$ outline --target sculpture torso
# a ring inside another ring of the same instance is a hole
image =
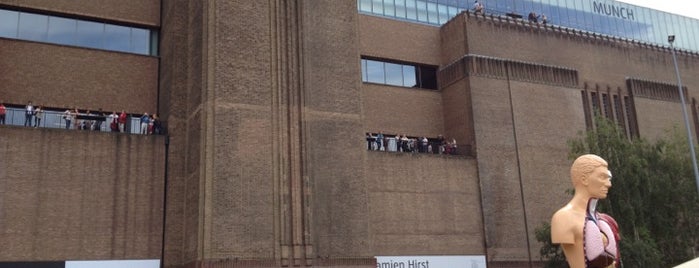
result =
[[[597,199],[591,199],[588,203],[588,208],[583,230],[583,247],[585,255],[585,261],[586,267],[595,268],[613,267],[613,264],[617,256],[617,247],[615,235],[609,223],[602,218],[597,216],[599,215],[595,210]]]

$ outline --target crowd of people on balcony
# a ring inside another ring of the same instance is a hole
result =
[[[376,133],[366,132],[367,150],[378,151],[417,153],[444,154],[454,155],[459,154],[457,150],[458,146],[455,139],[445,139],[441,134],[437,138],[417,137],[410,137],[406,135],[391,135],[380,133]]]
[[[96,111],[86,110],[80,110],[76,108],[68,109],[63,112],[57,111],[49,111],[52,113],[60,116],[62,123],[61,128],[70,129],[99,131],[124,132],[130,132],[127,130],[131,117],[123,110],[119,113],[112,111],[111,113],[105,112],[100,109]],[[24,122],[23,126],[37,128],[42,126],[42,121],[45,117],[45,108],[41,105],[34,105],[30,100],[22,111],[14,111],[24,113]],[[138,118],[140,128],[138,133],[146,135],[153,134],[164,134],[161,120],[156,113],[151,114],[145,113]],[[7,108],[3,103],[0,103],[0,124],[7,124]]]

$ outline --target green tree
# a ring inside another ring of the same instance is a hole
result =
[[[697,257],[699,244],[699,200],[686,137],[676,128],[669,132],[668,136],[651,143],[643,139],[628,139],[616,124],[606,119],[597,117],[595,130],[589,131],[580,137],[569,141],[571,159],[583,154],[590,153],[596,154],[607,160],[613,175],[612,184],[608,198],[600,201],[599,210],[613,216],[619,224],[621,236],[620,250],[624,267],[670,267]],[[540,241],[537,234],[537,239],[544,244],[541,257],[556,262],[555,255],[544,255],[544,248],[551,253],[550,237]],[[537,233],[546,229],[546,224],[536,229]]]

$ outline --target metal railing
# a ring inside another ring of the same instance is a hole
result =
[[[406,140],[399,141],[393,137],[384,138],[383,142],[378,143],[375,137],[367,137],[366,142],[364,146],[371,151],[381,151],[399,153],[410,153],[435,154],[469,156],[473,156],[471,150],[471,144],[443,144],[437,139],[428,139],[427,143],[420,142],[417,138],[409,138],[406,142]]]
[[[99,116],[95,114],[88,114],[84,113],[73,114],[73,120],[67,122],[64,117],[64,111],[47,110],[43,110],[39,117],[32,115],[29,122],[27,122],[26,110],[22,108],[6,107],[6,111],[5,124],[8,125],[47,128],[55,128],[75,130],[85,130],[105,132],[112,132],[109,120],[89,120],[80,118],[90,118],[90,115],[97,119]],[[133,117],[129,115],[127,118],[127,123],[124,127],[124,133],[137,134],[141,133],[140,117]]]

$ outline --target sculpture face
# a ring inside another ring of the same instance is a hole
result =
[[[611,173],[606,166],[599,166],[590,173],[587,178],[587,189],[590,195],[594,198],[603,199],[607,197],[608,191],[611,186]]]

